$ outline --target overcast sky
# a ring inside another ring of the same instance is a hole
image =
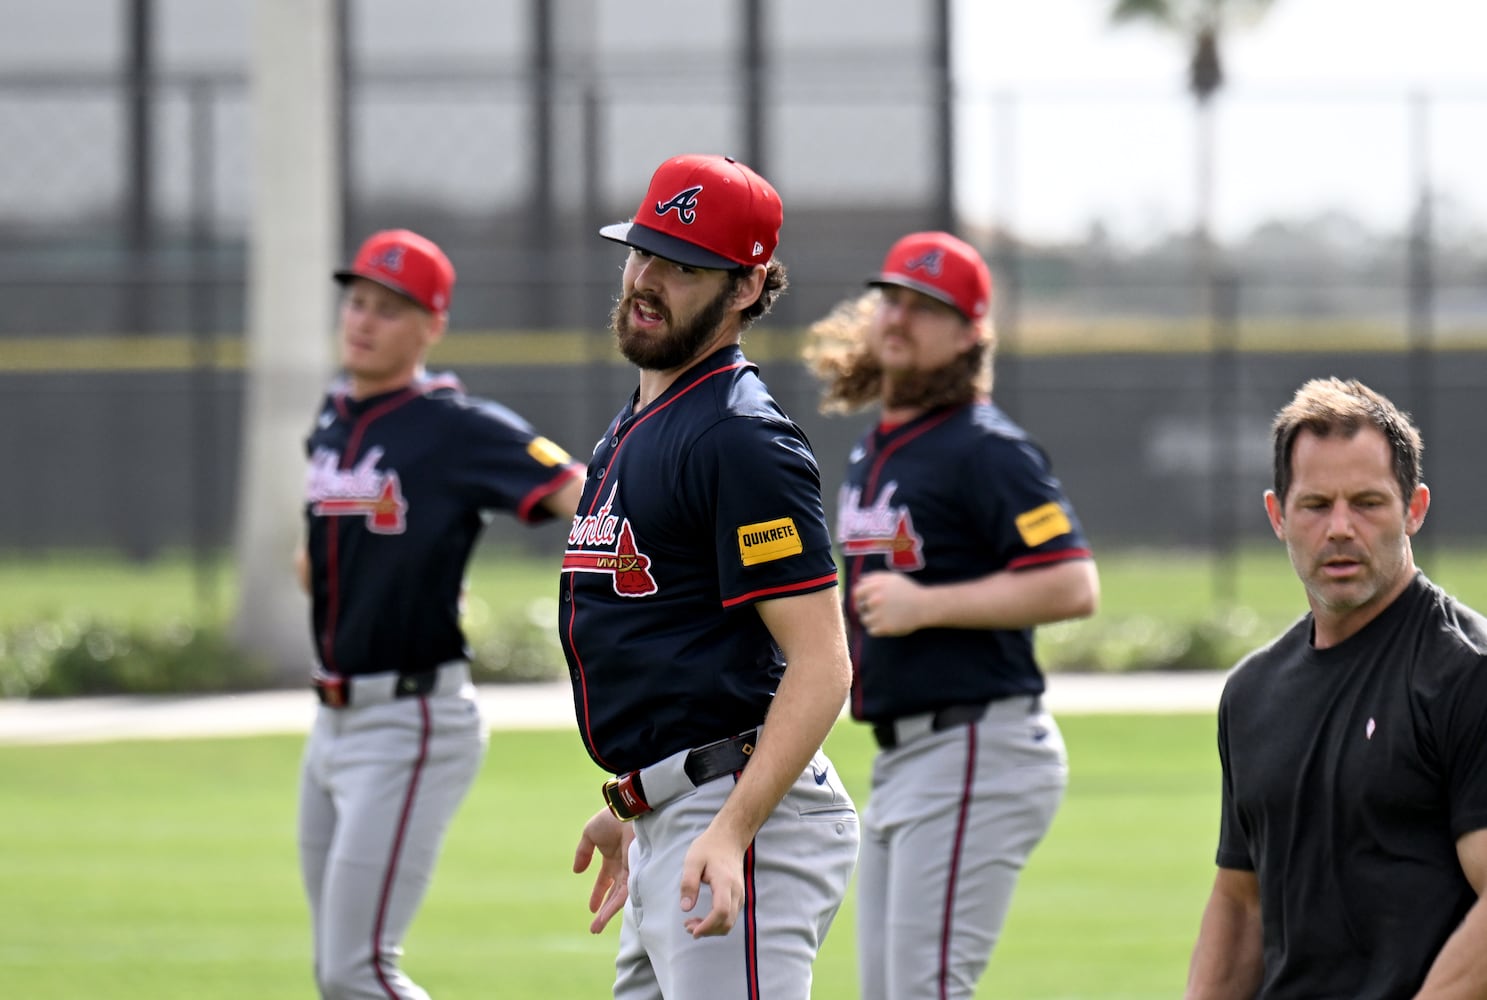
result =
[[[1236,236],[1262,218],[1343,209],[1386,231],[1405,225],[1421,175],[1455,206],[1451,217],[1487,228],[1487,66],[1481,47],[1487,35],[1487,4],[1476,0],[1278,0],[1264,20],[1227,38],[1224,52],[1229,84],[1217,109],[1215,218],[1221,235]],[[1190,105],[1182,100],[1186,53],[1174,39],[1148,26],[1109,26],[1109,0],[1039,0],[1029,3],[958,0],[955,43],[964,95],[961,196],[973,211],[1011,222],[1033,237],[1075,237],[1094,217],[1121,234],[1137,238],[1183,222],[1195,205],[1194,124]],[[1428,95],[1428,112],[1418,114],[1411,95]],[[1015,102],[993,103],[1001,91],[1017,95]]]

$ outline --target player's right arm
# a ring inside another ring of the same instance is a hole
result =
[[[600,809],[586,824],[575,852],[573,871],[578,874],[587,870],[597,850],[602,859],[589,900],[589,910],[596,915],[590,926],[591,933],[598,934],[623,907],[628,898],[628,850],[635,836],[633,825],[619,820],[606,809]]]
[[[1203,914],[1199,932],[1192,956],[1184,1000],[1249,1000],[1256,995],[1263,979],[1263,947],[1258,879],[1253,872],[1220,867],[1217,872],[1211,894]]]
[[[968,581],[927,586],[900,572],[878,571],[865,574],[854,585],[853,596],[861,624],[873,636],[898,636],[929,628],[984,629],[1021,629],[1094,615],[1099,603],[1099,578],[1093,558],[1080,557],[1020,571],[1003,570]]]

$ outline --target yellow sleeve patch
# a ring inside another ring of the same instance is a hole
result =
[[[1016,526],[1023,541],[1029,548],[1034,548],[1050,540],[1070,532],[1072,527],[1067,515],[1060,504],[1053,501],[1023,513],[1015,519]]]
[[[737,529],[737,534],[741,561],[745,567],[798,554],[803,551],[803,545],[792,518],[783,518],[742,526]]]
[[[537,437],[528,444],[527,451],[530,456],[545,466],[557,466],[566,464],[571,461],[570,455],[562,448],[550,440],[544,437]]]

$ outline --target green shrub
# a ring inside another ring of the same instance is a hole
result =
[[[158,694],[227,692],[270,688],[278,683],[270,665],[253,661],[229,642],[223,629],[195,627],[180,620],[158,627],[126,626],[95,620],[47,619],[0,630],[0,698],[45,698],[125,694]],[[1251,650],[1279,633],[1287,623],[1267,621],[1248,609],[1238,608],[1196,621],[1172,622],[1149,616],[1107,617],[1042,627],[1037,632],[1037,654],[1044,669],[1051,672],[1226,670]],[[472,675],[478,684],[559,681],[567,675],[558,635],[558,602],[547,597],[530,600],[520,610],[496,619],[484,603],[472,599],[464,611],[473,654]]]
[[[480,612],[466,606],[465,622],[473,654],[472,675],[476,683],[521,683],[559,680],[567,676],[566,662],[558,637],[558,612],[556,599],[539,598],[529,601],[524,608],[494,623],[480,617]]]
[[[1037,654],[1040,664],[1048,671],[1096,672],[1227,670],[1246,654],[1276,636],[1288,623],[1267,621],[1247,608],[1235,608],[1195,621],[1168,621],[1154,617],[1096,618],[1041,627],[1037,631]]]
[[[268,665],[254,661],[232,646],[220,631],[199,629],[181,621],[154,628],[129,628],[101,621],[48,620],[15,627],[0,633],[0,696],[45,698],[124,694],[156,694],[237,691],[265,688],[272,684],[274,674]]]

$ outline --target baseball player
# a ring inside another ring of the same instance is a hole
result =
[[[319,664],[312,681],[321,703],[305,748],[298,818],[301,868],[312,916],[315,978],[322,998],[427,998],[399,968],[400,945],[428,886],[447,826],[479,770],[487,738],[474,696],[458,605],[467,559],[487,517],[502,509],[529,523],[573,514],[581,487],[582,468],[508,409],[466,396],[456,378],[425,374],[423,358],[445,330],[455,270],[437,245],[408,230],[378,232],[364,242],[350,267],[334,274],[345,289],[340,310],[340,349],[345,376],[328,391],[307,441],[306,544],[300,566],[313,605],[313,633]]]
[[[1040,448],[990,400],[990,272],[974,248],[945,232],[911,233],[893,245],[868,290],[813,326],[807,358],[825,383],[823,410],[879,405],[880,418],[851,451],[838,506],[837,537],[846,568],[846,608],[854,675],[850,704],[853,717],[870,725],[877,743],[858,870],[858,952],[862,997],[877,1000],[971,997],[995,945],[1019,871],[1050,825],[1066,785],[1067,764],[1059,728],[1040,702],[1045,682],[1033,655],[1033,626],[1091,614],[1099,599],[1097,573],[1077,518]]]
[[[783,264],[773,258],[783,211],[776,190],[751,169],[726,157],[687,155],[670,158],[656,170],[632,222],[605,227],[600,234],[630,247],[612,323],[621,353],[640,368],[638,388],[596,445],[561,571],[560,633],[570,669],[579,732],[593,760],[613,777],[602,786],[607,804],[586,826],[575,856],[574,871],[585,871],[597,849],[604,857],[589,902],[596,934],[623,907],[614,996],[627,1000],[677,998],[805,1000],[810,994],[812,963],[849,883],[858,843],[856,810],[820,746],[845,702],[850,672],[817,466],[803,433],[780,409],[740,348],[741,331],[766,312],[787,281]]]

